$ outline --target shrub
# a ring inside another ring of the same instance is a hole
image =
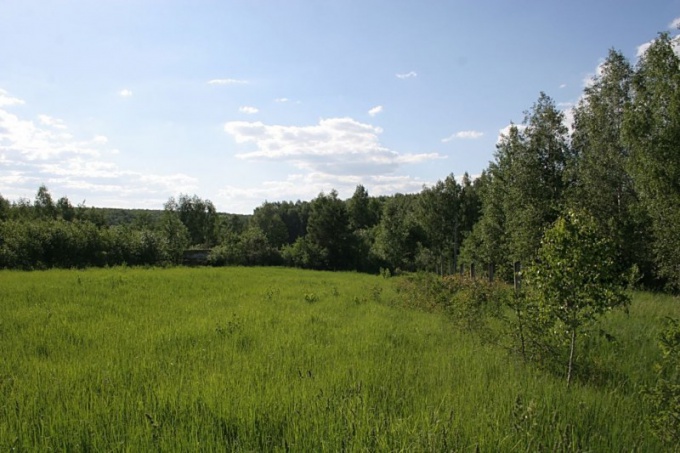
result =
[[[654,415],[651,420],[652,429],[657,437],[672,447],[680,444],[680,323],[674,319],[669,319],[666,327],[659,337],[659,345],[662,355],[661,360],[656,366],[657,379],[656,384],[648,393],[648,397],[654,408]]]

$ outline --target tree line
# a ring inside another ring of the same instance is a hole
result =
[[[588,217],[614,245],[613,256],[619,274],[626,274],[629,280],[676,291],[680,289],[680,88],[680,61],[674,51],[671,37],[663,32],[633,66],[619,51],[612,50],[574,109],[574,123],[570,129],[563,114],[548,95],[541,93],[520,124],[513,124],[497,145],[493,161],[474,181],[467,173],[458,180],[452,174],[416,194],[373,197],[359,184],[351,198],[342,201],[336,192],[322,193],[311,201],[265,202],[249,216],[220,214],[209,200],[187,195],[169,199],[161,213],[138,213],[124,222],[107,221],[101,210],[80,205],[74,208],[65,196],[54,202],[46,186],[40,187],[34,201],[0,199],[0,268],[27,268],[180,263],[185,248],[211,249],[209,260],[213,265],[285,265],[316,269],[355,270],[367,272],[428,270],[447,275],[474,261],[481,269],[493,264],[499,277],[511,280],[514,262],[535,262],[545,231],[558,220],[575,211]]]

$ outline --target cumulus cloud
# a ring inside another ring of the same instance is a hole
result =
[[[403,80],[406,79],[413,78],[417,77],[417,73],[414,71],[409,71],[411,72],[403,73],[398,73],[397,72],[396,77]]]
[[[208,84],[213,85],[236,85],[249,84],[249,81],[240,79],[226,78],[222,79],[213,79],[207,82]]]
[[[8,92],[2,89],[0,89],[0,107],[19,105],[21,105],[25,103],[23,100],[10,96]]]
[[[290,101],[290,99],[285,97],[280,97],[282,98],[276,98],[274,101],[278,103],[285,103]]]
[[[680,17],[676,18],[669,24],[669,29],[680,29]]]
[[[643,56],[647,50],[655,41],[655,39],[653,39],[636,47],[636,56],[639,58]],[[680,56],[680,35],[679,35],[672,38],[673,48],[676,54]],[[673,20],[673,23],[680,20],[680,18]]]
[[[471,130],[464,131],[460,131],[453,134],[452,135],[441,140],[443,144],[451,141],[455,139],[476,139],[480,138],[484,135],[483,132]]]
[[[141,206],[157,209],[169,196],[179,190],[187,192],[196,187],[197,180],[184,174],[160,175],[123,169],[110,159],[119,152],[114,149],[107,149],[108,138],[102,135],[96,135],[91,139],[80,139],[63,131],[68,127],[64,121],[47,115],[38,115],[35,120],[22,118],[5,107],[24,103],[15,101],[0,104],[0,160],[3,170],[0,176],[0,193],[7,198],[14,199],[33,195],[40,184],[45,183],[53,194],[67,194],[74,202],[95,196],[99,206]],[[0,90],[0,99],[12,98],[4,91]]]
[[[602,76],[604,70],[605,60],[601,59],[596,67],[594,72],[586,74],[582,81],[583,87],[592,87],[595,81]]]
[[[527,127],[526,125],[522,124],[516,124],[510,123],[512,124],[509,124],[505,127],[499,130],[499,136],[498,134],[497,144],[502,142],[502,140],[509,136],[511,127],[516,127],[520,132],[526,129]]]
[[[643,56],[646,51],[651,45],[653,43],[653,39],[652,41],[647,42],[637,46],[636,51],[636,56],[639,57]]]
[[[39,118],[39,126],[30,120],[25,120],[6,110],[0,109],[0,152],[19,157],[23,160],[49,160],[66,156],[83,155],[97,156],[101,153],[91,142],[74,140],[73,136],[63,131],[66,127],[63,122],[57,123],[60,127],[56,128],[49,124],[44,124],[45,118]]]
[[[383,112],[383,106],[379,105],[372,108],[368,111],[368,113],[371,117],[375,117],[378,114],[382,112]]]
[[[225,124],[224,129],[238,144],[253,144],[256,150],[237,154],[238,158],[250,160],[269,160],[286,161],[297,167],[308,171],[339,175],[380,174],[392,173],[401,165],[421,162],[443,157],[436,153],[404,154],[385,148],[378,139],[383,130],[373,125],[362,123],[350,118],[320,119],[318,125],[306,126],[294,126],[268,125],[258,122],[233,121]]]
[[[242,106],[238,109],[241,113],[250,114],[254,114],[259,112],[259,109],[255,107],[249,106]]]
[[[133,93],[132,92],[132,91],[128,89],[124,89],[120,91],[119,94],[122,97],[131,97]]]
[[[54,118],[47,115],[42,114],[38,115],[38,119],[41,124],[57,129],[67,129],[67,127],[63,121],[64,120]]]
[[[573,132],[574,129],[575,115],[574,105],[572,105],[564,108],[563,112],[564,116],[564,120],[563,122],[570,132]]]

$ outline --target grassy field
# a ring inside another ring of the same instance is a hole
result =
[[[646,421],[650,410],[640,392],[653,378],[652,366],[658,354],[654,341],[664,316],[680,316],[678,301],[668,297],[637,294],[629,314],[615,313],[604,321],[618,341],[597,343],[601,369],[608,370],[601,382],[581,383],[567,389],[563,380],[528,367],[506,352],[456,330],[446,316],[402,308],[394,279],[351,273],[326,273],[288,269],[222,268],[118,269],[33,272],[0,272],[0,451],[196,451],[201,450],[260,451],[665,451],[650,434]]]

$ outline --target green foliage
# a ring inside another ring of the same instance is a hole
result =
[[[415,259],[424,236],[421,226],[417,220],[415,213],[417,198],[414,196],[398,194],[386,200],[384,204],[373,247],[373,254],[393,270],[400,270],[411,271],[415,270]]]
[[[257,227],[254,226],[249,228],[239,235],[231,234],[225,238],[221,244],[213,248],[209,254],[208,261],[213,266],[231,265],[254,266],[276,265],[281,263],[281,255],[277,249],[272,246],[264,232]]]
[[[169,209],[165,209],[161,222],[161,230],[167,241],[168,256],[171,262],[178,265],[182,262],[183,252],[188,248],[190,240],[189,232],[185,225],[181,222],[178,213]]]
[[[107,264],[106,252],[108,248],[107,238],[95,225],[89,222],[70,222],[50,220],[35,220],[30,222],[16,221],[12,220],[0,223],[0,266],[5,268],[38,269],[53,267],[72,267],[101,266]]]
[[[217,212],[213,204],[210,200],[204,200],[195,195],[192,196],[181,194],[176,202],[172,197],[164,204],[165,211],[177,212],[180,220],[188,230],[191,245],[205,246],[210,247],[216,244],[216,232],[218,224],[218,219]]]
[[[68,198],[65,196],[59,199],[56,204],[56,209],[58,216],[62,219],[66,221],[71,221],[75,219],[76,213],[75,209],[70,202]]]
[[[358,230],[364,230],[372,227],[378,223],[379,213],[376,209],[377,207],[372,203],[367,190],[365,189],[363,185],[358,185],[353,195],[347,202],[347,207],[350,225],[350,228],[355,231]]]
[[[317,243],[313,242],[306,237],[299,237],[292,245],[286,246],[282,249],[282,255],[284,263],[289,266],[307,269],[324,269],[328,268],[328,258],[326,249],[320,247]]]
[[[648,397],[655,410],[651,422],[653,432],[671,448],[676,447],[680,444],[680,323],[675,319],[669,318],[665,329],[660,333],[658,346],[661,351],[661,361],[656,366],[657,376],[655,386],[649,390]]]
[[[353,268],[355,240],[350,229],[348,213],[345,203],[338,198],[337,192],[332,191],[327,195],[322,193],[311,202],[310,211],[307,227],[307,235],[304,239],[308,242],[310,250],[318,250],[320,255],[325,259],[318,264],[322,264],[321,269],[330,269],[334,270],[349,269]]]
[[[629,167],[636,188],[652,222],[652,238],[658,275],[667,280],[671,289],[680,290],[680,229],[673,227],[680,224],[680,155],[677,151],[677,145],[680,140],[680,60],[674,50],[675,44],[668,33],[662,33],[649,47],[639,61],[632,83],[632,101],[626,112],[624,126],[625,143],[629,146],[631,155]]]
[[[567,383],[571,382],[577,336],[582,328],[591,324],[600,316],[611,309],[627,305],[630,299],[622,288],[622,276],[618,274],[613,258],[611,241],[602,235],[591,216],[572,212],[558,219],[552,227],[546,230],[538,254],[537,262],[528,269],[526,281],[529,291],[528,296],[535,309],[534,319],[541,325],[537,332],[544,337],[556,336],[556,340],[563,343],[569,352],[566,368]]]
[[[433,186],[422,190],[417,199],[416,213],[418,221],[427,238],[427,246],[434,256],[435,268],[440,275],[445,274],[445,268],[451,269],[456,267],[458,250],[460,243],[460,200],[461,188],[452,173],[443,181],[439,181]]]
[[[18,220],[10,220],[0,223],[0,268],[23,269],[43,269],[55,267],[64,268],[96,266],[97,267],[119,265],[125,263],[131,265],[158,265],[177,260],[166,236],[161,232],[149,230],[133,230],[128,227],[101,228],[89,221],[76,220],[72,221],[43,219],[30,221]]]
[[[563,204],[563,198],[568,183],[566,169],[572,158],[563,113],[557,109],[553,100],[542,92],[537,101],[526,115],[522,127],[511,125],[508,134],[502,137],[497,147],[494,161],[490,165],[480,195],[482,202],[482,217],[465,244],[465,257],[482,265],[495,264],[501,271],[500,276],[508,278],[507,271],[515,261],[530,262],[535,257],[544,228],[552,223],[558,216]]]
[[[280,215],[278,206],[272,203],[265,202],[264,204],[256,208],[251,219],[251,225],[257,227],[265,235],[270,246],[274,248],[278,249],[288,242],[289,234],[287,227]]]
[[[223,239],[222,243],[212,248],[208,256],[208,263],[213,266],[237,265],[242,263],[243,258],[242,255],[239,240],[239,235],[231,234]]]
[[[630,152],[623,139],[624,113],[630,101],[630,88],[633,71],[625,57],[618,51],[610,50],[608,58],[600,66],[600,73],[584,91],[584,95],[574,111],[574,131],[572,135],[572,146],[578,158],[572,161],[569,176],[572,182],[568,197],[569,206],[589,212],[602,230],[613,242],[616,263],[622,273],[635,265],[644,274],[651,274],[650,236],[649,223],[644,211],[639,209],[638,195],[634,187],[633,180],[628,170],[630,163]]]
[[[50,219],[56,218],[57,210],[50,193],[45,185],[41,185],[39,188],[35,198],[34,206],[34,210],[37,218]]]
[[[8,219],[10,215],[11,203],[0,194],[0,222]]]
[[[503,200],[506,195],[503,185],[495,180],[500,177],[498,173],[484,172],[479,179],[478,193],[482,203],[481,216],[469,235],[464,240],[461,252],[461,262],[466,264],[475,263],[486,265],[491,264],[495,265],[497,277],[507,281],[512,278],[512,261],[508,259],[510,254],[508,244],[508,232],[506,228],[506,213],[503,206]],[[518,131],[515,127],[510,129],[510,137],[516,140]],[[491,163],[491,169],[495,169],[495,164]]]
[[[470,278],[466,276],[453,275],[444,278],[445,289],[450,295],[446,311],[456,325],[468,331],[477,333],[483,339],[497,341],[496,334],[493,330],[494,321],[504,317],[503,310],[511,296],[511,289],[506,285],[496,282],[490,282],[486,279],[476,278]]]
[[[451,275],[443,278],[433,273],[417,273],[407,275],[398,280],[398,289],[401,295],[401,300],[405,306],[429,312],[438,312],[445,313],[455,326],[478,335],[485,340],[492,340],[496,335],[493,331],[492,326],[496,320],[503,317],[503,308],[512,293],[507,285],[491,282],[486,279],[475,279],[465,276]]]
[[[277,249],[273,247],[268,237],[263,231],[256,227],[251,227],[244,232],[240,238],[240,243],[243,259],[242,265],[273,265],[280,264],[280,255]]]

